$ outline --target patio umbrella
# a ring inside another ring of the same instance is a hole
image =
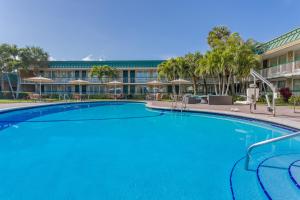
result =
[[[184,85],[192,83],[191,82],[187,80],[183,79],[179,79],[181,78],[173,80],[170,82],[175,85],[179,85],[179,95],[181,95],[181,85]]]
[[[114,91],[115,101],[116,99],[116,87],[120,85],[123,85],[123,83],[115,80],[107,83],[105,83],[109,86],[114,86]]]
[[[41,84],[40,85],[40,99],[41,97],[41,87],[42,83],[50,83],[54,81],[51,79],[40,76],[36,77],[32,77],[24,79],[24,80],[33,82]]]
[[[159,86],[163,84],[162,82],[155,80],[153,81],[147,82],[147,85],[152,86]],[[154,93],[155,96],[155,100],[156,98],[156,91],[155,89],[155,95]]]
[[[79,85],[79,86],[80,87],[80,85],[86,85],[89,84],[89,81],[78,79],[77,80],[73,80],[69,81],[69,83],[75,85]],[[81,99],[82,92],[80,88],[79,89],[80,91],[80,101]]]

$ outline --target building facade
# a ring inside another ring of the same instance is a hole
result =
[[[111,93],[112,88],[107,85],[108,82],[116,80],[122,83],[117,89],[121,93],[125,95],[140,95],[149,92],[148,82],[158,79],[157,67],[164,60],[128,60],[126,61],[50,61],[47,66],[37,69],[32,69],[21,74],[22,80],[21,87],[23,92],[39,92],[39,88],[37,84],[24,80],[26,77],[41,76],[52,79],[53,83],[46,83],[42,85],[41,90],[42,94],[71,94],[78,93],[94,95]],[[296,95],[300,95],[300,28],[298,28],[263,44],[257,48],[257,53],[262,56],[260,73],[277,87],[278,89],[288,87]],[[106,77],[99,80],[97,77],[91,77],[90,71],[93,66],[102,66],[104,65],[110,66],[118,71],[118,78],[112,80]],[[171,84],[163,80],[164,86],[160,88],[160,92],[172,93],[172,88]],[[213,80],[207,79],[207,85],[208,93],[213,95],[214,89]],[[87,85],[73,85],[68,82],[79,79],[88,81]],[[204,89],[203,84],[203,80],[200,81],[198,94],[203,94]]]
[[[261,63],[262,67],[261,74],[276,86],[278,89],[288,87],[296,95],[300,95],[300,27],[263,44],[258,48],[258,52],[262,57],[262,61]]]
[[[22,80],[21,84],[22,91],[29,92],[39,92],[39,88],[38,84],[26,80],[26,78],[34,76],[40,76],[52,79],[53,83],[46,83],[42,84],[41,89],[42,94],[72,94],[77,93],[94,95],[101,94],[105,94],[110,92],[110,90],[115,89],[107,85],[109,81],[116,81],[123,83],[118,86],[117,90],[125,94],[131,95],[144,94],[147,88],[147,82],[156,80],[158,75],[157,70],[157,66],[164,60],[137,60],[135,61],[50,61],[47,66],[37,69],[31,69],[21,74]],[[117,70],[118,74],[118,77],[114,79],[106,77],[101,78],[100,80],[96,77],[92,77],[90,73],[92,66],[102,66],[107,65]],[[88,84],[82,85],[71,84],[70,81],[79,79],[88,81]]]

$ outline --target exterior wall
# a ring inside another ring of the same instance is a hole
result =
[[[300,47],[298,44],[294,46],[290,46],[286,49],[282,48],[278,51],[269,52],[265,52],[262,56],[262,68],[261,73],[264,77],[268,79],[279,89],[283,87],[288,87],[296,95],[300,95]]]
[[[91,77],[90,72],[92,65],[85,65],[89,62],[80,61],[73,62],[67,60],[66,62],[60,61],[59,65],[51,66],[46,68],[32,69],[25,73],[21,73],[22,84],[21,91],[32,92],[39,92],[39,87],[35,87],[36,84],[25,80],[26,78],[34,76],[41,76],[52,79],[53,83],[48,83],[42,84],[42,94],[70,94],[79,93],[95,95],[101,94],[112,93],[114,92],[114,87],[106,85],[108,82],[116,80],[122,83],[122,85],[116,87],[118,92],[120,91],[129,95],[142,94],[146,92],[147,88],[147,82],[155,80],[158,78],[157,69],[157,65],[153,67],[153,63],[158,63],[158,61],[150,62],[152,61],[147,61],[147,66],[140,65],[138,66],[131,66],[131,61],[126,61],[127,66],[120,66],[114,67],[118,72],[118,76],[116,79],[104,77],[99,80],[97,77]],[[85,86],[72,85],[69,82],[77,79],[88,80],[89,84]],[[109,61],[113,67],[114,61]],[[133,61],[139,63],[144,61]]]

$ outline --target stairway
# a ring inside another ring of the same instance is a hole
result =
[[[261,200],[265,199],[280,200],[300,200],[300,154],[287,154],[283,155],[267,156],[262,156],[254,166],[252,165],[249,171],[245,170],[244,165],[245,159],[243,158],[238,161],[233,168],[230,180],[233,199],[239,199],[246,200],[250,199]]]

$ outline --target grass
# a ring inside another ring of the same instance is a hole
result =
[[[0,103],[28,103],[35,102],[33,100],[29,100],[19,99],[13,100],[15,99],[0,99]]]

